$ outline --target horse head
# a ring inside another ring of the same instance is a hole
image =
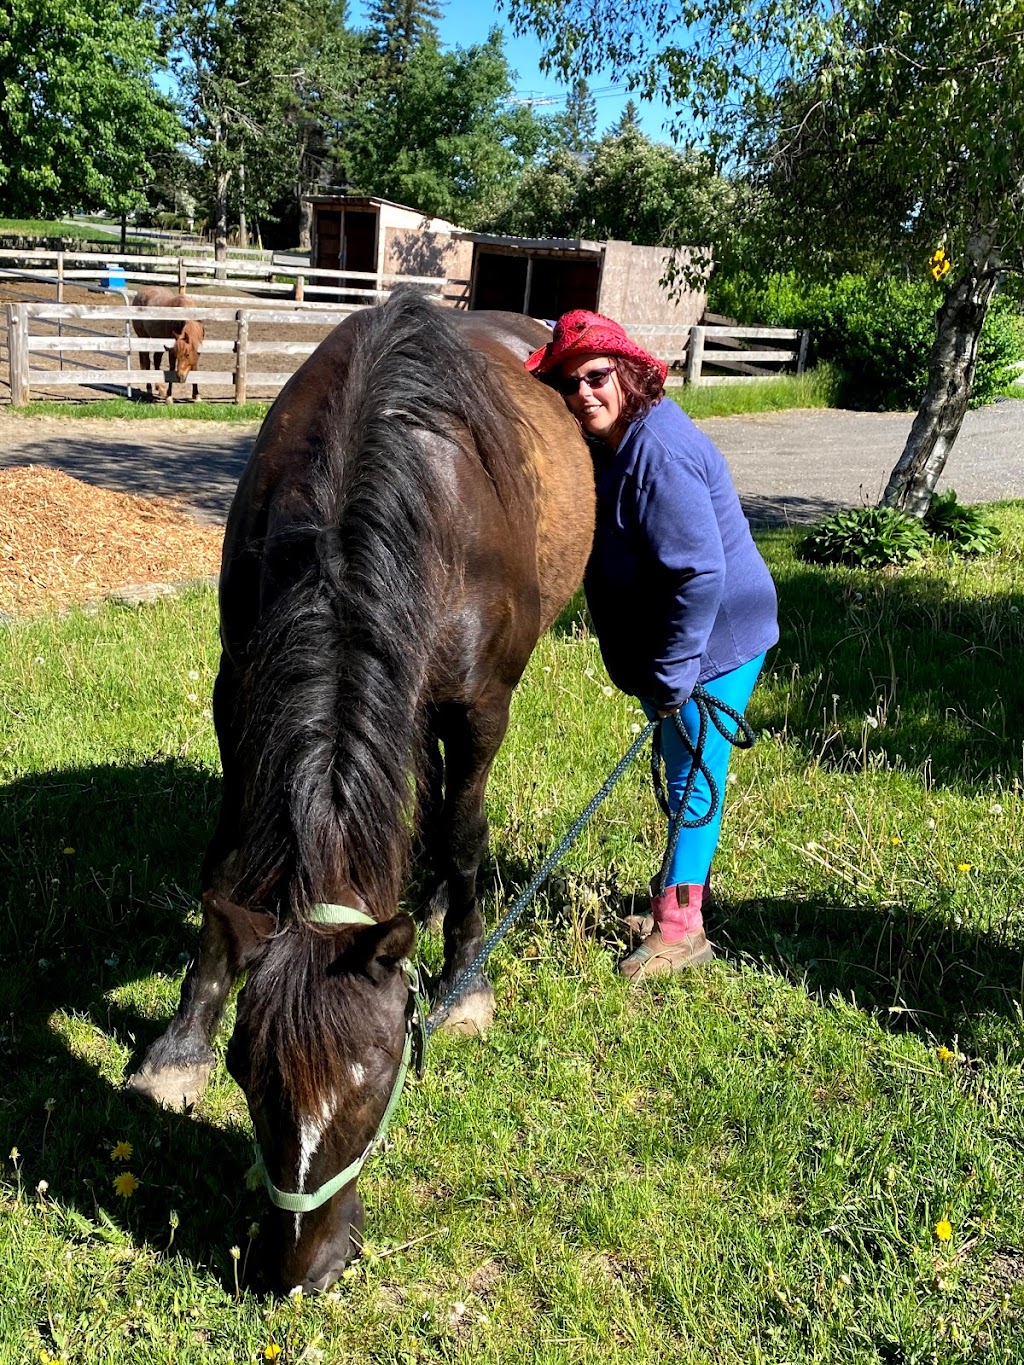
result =
[[[204,324],[197,320],[187,320],[180,323],[174,322],[171,327],[171,335],[173,339],[173,348],[171,354],[173,377],[173,382],[182,383],[190,371],[198,369],[199,350],[205,336]]]
[[[327,1289],[362,1247],[363,1207],[356,1186],[359,1171],[405,1072],[412,1003],[404,966],[416,940],[413,922],[403,913],[381,923],[316,926],[292,920],[279,929],[274,917],[207,895],[204,908],[221,919],[248,979],[238,998],[236,1023],[227,1054],[228,1070],[246,1094],[258,1153],[257,1164],[274,1206],[261,1240],[261,1260],[266,1277],[284,1292],[300,1286],[305,1293]]]

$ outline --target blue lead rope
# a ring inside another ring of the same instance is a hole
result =
[[[497,946],[507,934],[540,887],[569,851],[592,816],[609,795],[648,739],[653,735],[652,772],[656,798],[665,813],[670,814],[661,771],[663,763],[659,738],[660,720],[651,720],[638,735],[589,802],[481,947],[473,961],[463,970],[443,999],[434,1008],[424,1025],[425,1038],[429,1038],[443,1022],[445,1014],[462,994]],[[714,817],[720,800],[718,788],[703,757],[709,720],[729,743],[740,748],[750,748],[755,740],[754,732],[743,715],[698,684],[691,693],[700,717],[696,744],[690,741],[678,712],[673,717],[682,741],[692,757],[691,769],[676,814],[671,817],[669,844],[659,877],[659,890],[664,892],[664,881],[682,829],[702,827]],[[685,814],[698,774],[702,774],[709,785],[711,801],[707,814],[692,821],[687,820]],[[727,730],[718,713],[735,723],[736,731]]]

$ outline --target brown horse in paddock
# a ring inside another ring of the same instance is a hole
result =
[[[271,1278],[283,1288],[325,1289],[358,1250],[363,1209],[350,1168],[368,1149],[397,1080],[410,1018],[410,994],[402,969],[414,946],[414,923],[399,907],[413,861],[425,859],[430,900],[444,908],[444,964],[435,990],[441,999],[476,955],[484,935],[476,882],[487,842],[484,787],[508,722],[510,697],[536,643],[581,580],[593,535],[594,491],[590,454],[559,396],[527,375],[522,362],[548,335],[541,325],[516,314],[454,313],[401,291],[382,306],[355,313],[336,328],[285,386],[264,423],[228,514],[220,588],[222,653],[213,706],[223,765],[222,811],[203,865],[203,923],[199,954],[186,973],[178,1011],[128,1084],[157,1102],[184,1107],[200,1096],[215,1062],[211,1041],[233,980],[245,971],[227,1065],[247,1096],[265,1181],[275,1207],[265,1232]],[[446,1017],[449,1026],[482,1031],[493,1015],[493,991],[481,972]]]
[[[155,396],[173,404],[173,383],[185,383],[188,373],[198,368],[199,351],[205,336],[205,328],[201,321],[190,319],[180,321],[140,317],[132,320],[133,329],[139,338],[160,341],[165,344],[153,351],[140,350],[141,368],[149,370],[152,357],[152,369],[159,372],[165,368],[165,352],[169,353],[171,378],[165,390],[158,382]],[[191,309],[203,306],[200,301],[161,286],[147,286],[136,294],[132,303],[133,308],[170,308]],[[198,384],[192,383],[192,396],[195,401],[199,393]],[[147,392],[153,397],[153,386],[147,383]]]

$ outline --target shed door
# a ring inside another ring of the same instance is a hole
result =
[[[473,293],[474,309],[493,309],[522,313],[524,309],[527,269],[526,257],[493,252],[480,251],[477,255],[475,285]]]
[[[339,268],[341,244],[341,211],[336,209],[329,209],[317,206],[315,210],[316,216],[316,257],[313,263],[314,268],[335,270]]]
[[[377,226],[377,214],[372,211],[346,209],[344,216],[344,252],[342,268],[354,271],[372,273],[376,272]]]

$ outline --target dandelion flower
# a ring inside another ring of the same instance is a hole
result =
[[[133,1196],[140,1184],[134,1174],[129,1171],[125,1171],[115,1177],[112,1183],[115,1193],[120,1197],[127,1199]]]
[[[110,1159],[117,1161],[124,1161],[132,1158],[134,1148],[130,1142],[122,1140],[116,1143],[110,1153]]]
[[[15,1145],[9,1152],[9,1159],[16,1164],[20,1157],[20,1153],[18,1148]]]
[[[265,1360],[274,1361],[282,1354],[282,1347],[275,1342],[271,1342],[264,1350],[263,1355]]]
[[[937,1058],[942,1062],[947,1063],[955,1060],[956,1055],[954,1051],[944,1046],[940,1046],[936,1052]]]
[[[76,851],[74,847],[70,846],[63,847],[63,854],[69,856],[74,855]]]
[[[41,1179],[36,1186],[37,1193],[41,1196],[45,1195],[48,1190],[48,1183],[45,1179]]]
[[[958,864],[958,871],[965,873],[972,870],[973,864],[969,862],[963,862]]]
[[[231,1247],[229,1253],[232,1259],[236,1261],[240,1258],[241,1252],[239,1246],[236,1245]]]
[[[952,1239],[953,1233],[953,1229],[948,1219],[942,1218],[936,1225],[934,1229],[935,1236],[942,1242],[948,1242]]]
[[[893,835],[890,840],[891,844],[895,846],[901,845],[903,841],[900,836]]]

